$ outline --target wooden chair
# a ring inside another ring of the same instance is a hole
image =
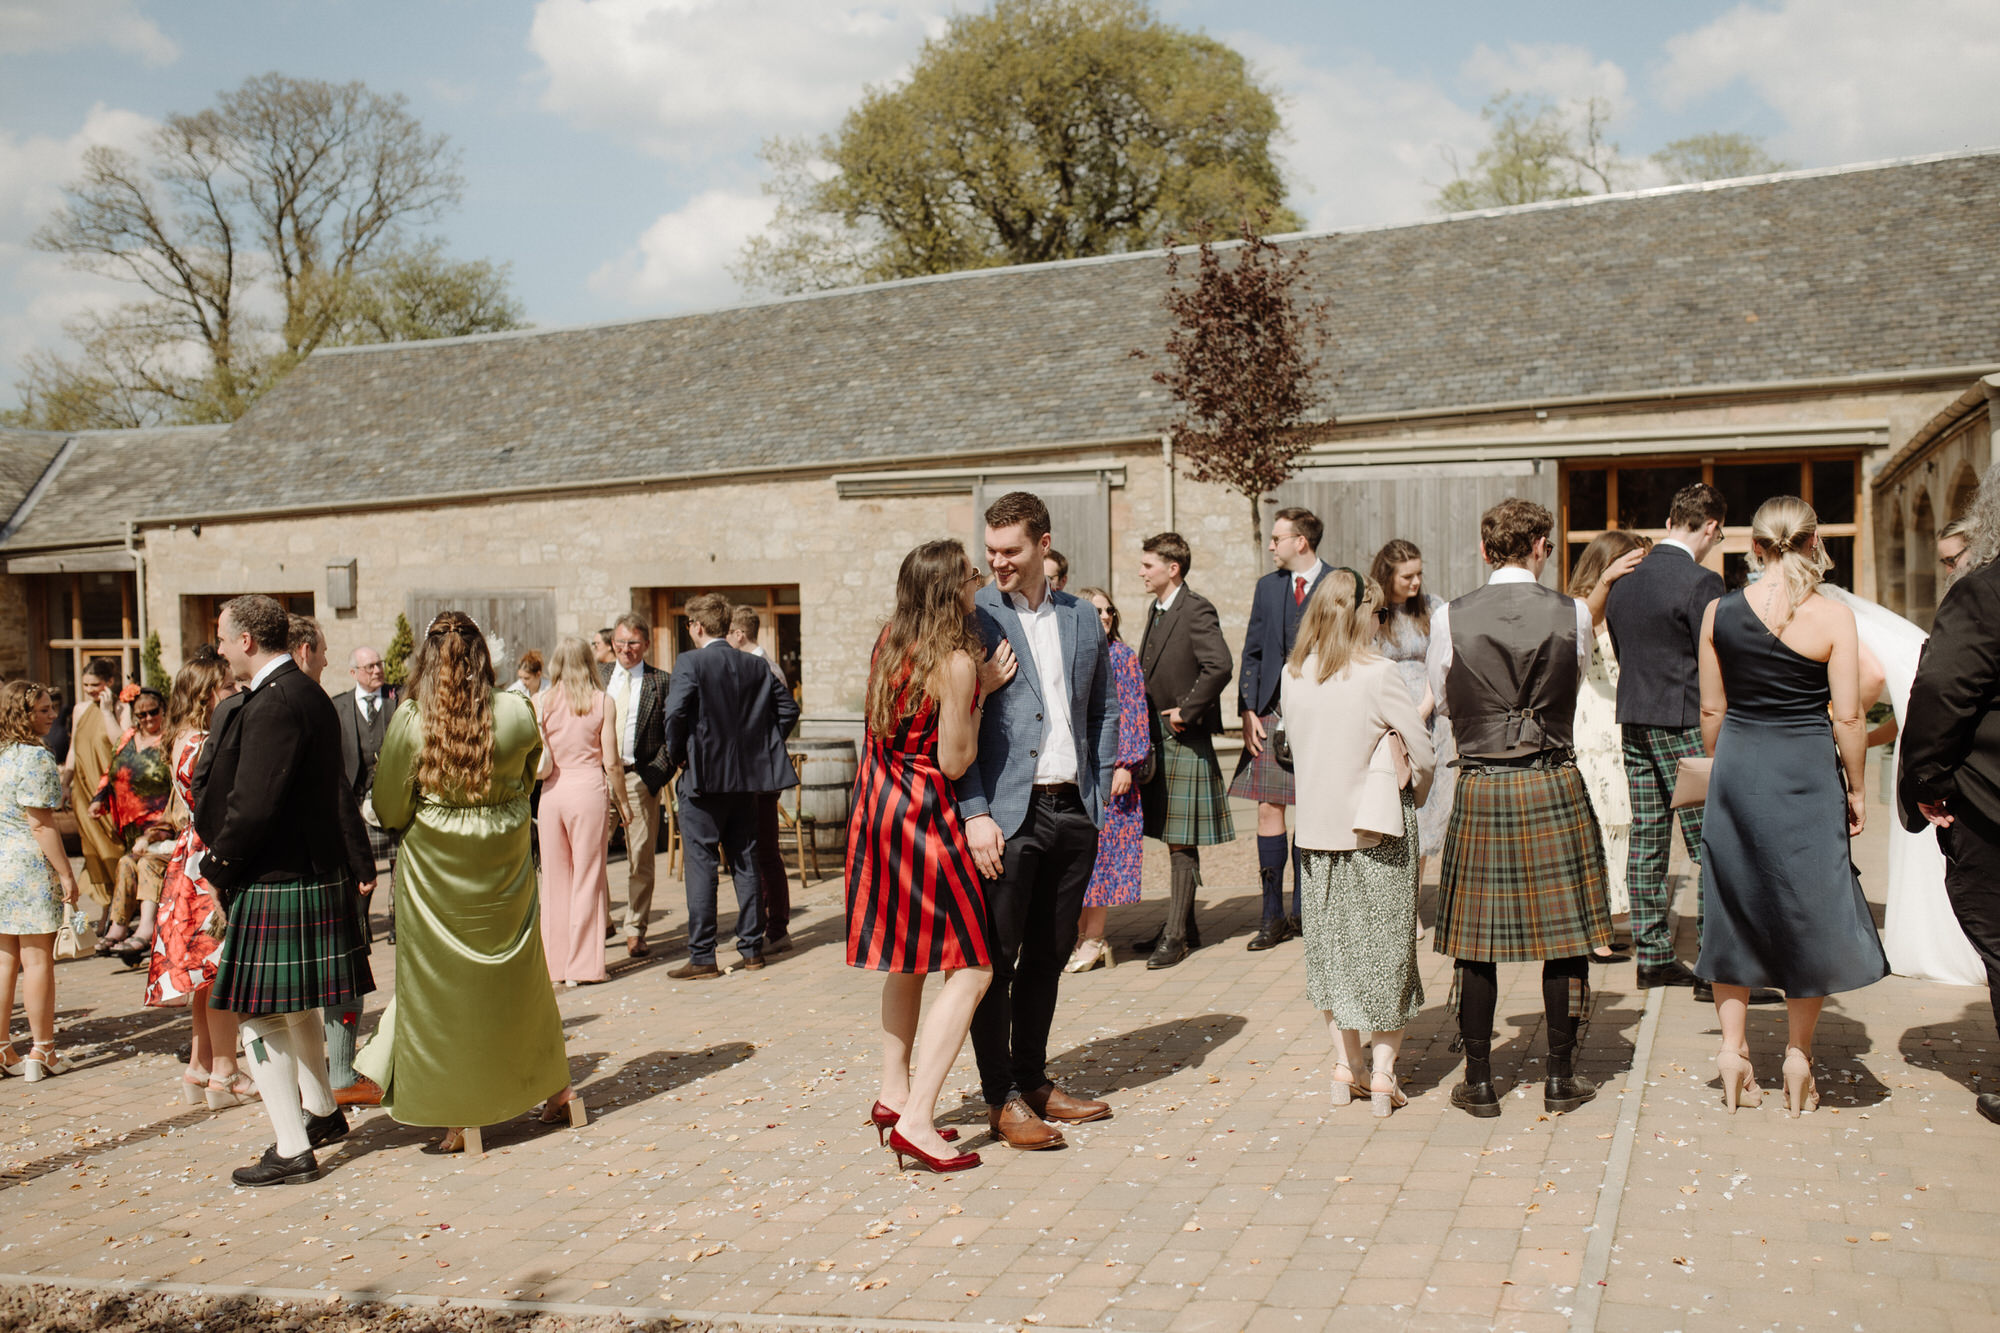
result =
[[[803,772],[806,756],[799,752],[790,752],[789,758],[799,783],[792,790],[789,810],[782,798],[779,803],[780,847],[782,852],[782,835],[789,830],[793,838],[801,891],[808,889],[807,870],[809,861],[813,878],[822,877],[816,847],[814,817],[802,811]]]

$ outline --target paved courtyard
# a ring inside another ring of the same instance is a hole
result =
[[[1066,1151],[1021,1154],[987,1143],[969,1051],[947,1086],[946,1115],[987,1164],[957,1177],[901,1172],[862,1120],[877,1084],[876,983],[842,965],[839,882],[817,885],[792,929],[802,948],[759,973],[673,984],[683,913],[677,904],[656,956],[561,997],[575,1078],[593,1114],[581,1132],[520,1121],[489,1129],[483,1158],[429,1156],[430,1133],[366,1111],[313,1186],[240,1191],[227,1176],[270,1142],[259,1107],[213,1113],[180,1105],[174,1084],[185,1015],[140,1008],[141,977],[98,959],[59,967],[59,1021],[78,1070],[43,1084],[0,1083],[0,1274],[7,1279],[536,1304],[603,1313],[912,1329],[951,1324],[1132,1330],[1482,1329],[1989,1328],[2000,1326],[2000,1132],[1972,1112],[1972,1089],[2000,1086],[1984,992],[1897,979],[1830,1002],[1820,1033],[1821,1111],[1791,1121],[1776,1092],[1783,1027],[1775,1011],[1753,1010],[1753,1055],[1769,1095],[1762,1109],[1726,1115],[1713,1072],[1715,1018],[1685,990],[1637,992],[1631,963],[1598,970],[1584,1068],[1606,1091],[1580,1113],[1541,1113],[1538,972],[1504,967],[1495,1073],[1518,1084],[1495,1121],[1452,1112],[1448,962],[1420,945],[1428,1004],[1404,1048],[1410,1106],[1386,1120],[1328,1105],[1328,1038],[1306,1003],[1300,945],[1254,956],[1254,838],[1209,856],[1203,948],[1177,969],[1148,973],[1131,944],[1158,925],[1161,895],[1112,916],[1119,966],[1066,981],[1053,1050],[1065,1085],[1113,1101],[1114,1118],[1073,1130]],[[1880,906],[1886,833],[1880,808],[1856,853]],[[370,1024],[394,979],[394,949],[378,943]],[[1149,879],[1163,878],[1164,856],[1149,846]]]

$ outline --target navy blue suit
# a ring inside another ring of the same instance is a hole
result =
[[[1295,575],[1286,570],[1274,570],[1260,578],[1254,588],[1252,607],[1240,657],[1239,682],[1239,712],[1248,711],[1264,718],[1278,708],[1283,667],[1295,640],[1304,611],[1329,570],[1322,562],[1308,578],[1305,603],[1294,600]]]

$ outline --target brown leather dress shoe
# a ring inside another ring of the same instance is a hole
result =
[[[667,971],[667,977],[676,980],[694,980],[715,978],[721,975],[720,969],[714,963],[700,964],[689,961]]]
[[[1081,1124],[1108,1117],[1112,1111],[1108,1103],[1075,1097],[1051,1082],[1022,1095],[1028,1106],[1044,1120],[1066,1124]]]
[[[1021,1097],[1009,1098],[1002,1107],[989,1109],[988,1124],[994,1136],[1011,1147],[1023,1150],[1036,1150],[1062,1147],[1066,1141],[1060,1131],[1037,1117]]]
[[[650,945],[642,939],[635,937],[628,937],[626,944],[628,957],[635,958],[643,958],[651,955],[652,950]]]
[[[383,1099],[383,1090],[376,1082],[364,1076],[357,1076],[355,1083],[347,1087],[334,1090],[334,1098],[337,1107],[356,1106],[379,1106]]]

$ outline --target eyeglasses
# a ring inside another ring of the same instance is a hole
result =
[[[960,587],[970,583],[984,583],[987,574],[976,568],[961,579]]]
[[[133,715],[136,720],[142,720],[162,716],[162,710],[156,707],[148,710],[134,710]]]
[[[1955,572],[1957,565],[1963,558],[1965,552],[1961,551],[1955,554],[1947,556],[1940,556],[1938,562],[1947,573]]]

